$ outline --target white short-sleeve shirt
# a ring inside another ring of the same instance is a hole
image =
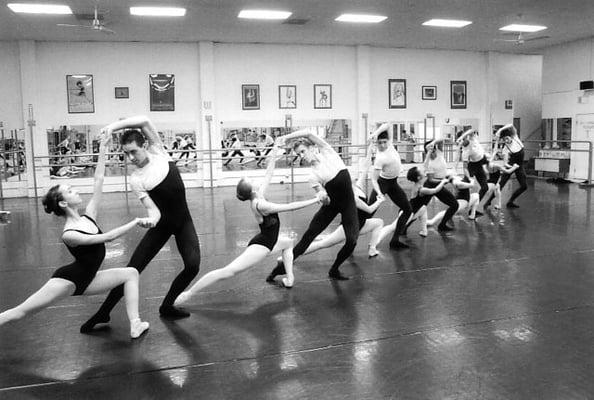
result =
[[[153,189],[165,179],[169,171],[169,161],[171,160],[167,153],[166,153],[154,148],[149,148],[148,154],[149,162],[144,167],[134,170],[130,177],[130,184],[132,189],[136,194],[140,200],[148,196],[147,192]]]
[[[393,145],[389,145],[385,151],[378,151],[374,163],[374,169],[380,170],[380,177],[386,179],[393,179],[398,177],[400,173],[401,169],[401,160],[399,154]]]
[[[324,185],[331,180],[342,170],[346,168],[344,162],[338,154],[332,148],[320,147],[317,156],[317,163],[314,163],[311,168],[311,175],[309,180],[313,187],[314,186]]]

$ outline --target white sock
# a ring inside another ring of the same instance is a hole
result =
[[[141,336],[145,331],[149,329],[149,323],[147,322],[141,321],[141,319],[140,318],[136,318],[130,322],[130,335],[132,339],[135,339]]]

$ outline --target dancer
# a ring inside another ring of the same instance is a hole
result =
[[[17,320],[46,308],[57,301],[69,296],[94,295],[105,292],[123,284],[127,314],[130,321],[130,337],[137,338],[149,328],[149,323],[140,320],[138,308],[138,271],[127,268],[116,268],[98,271],[105,257],[105,243],[116,239],[138,225],[143,226],[147,222],[138,218],[119,227],[103,233],[95,221],[102,194],[105,167],[106,147],[111,136],[103,133],[94,178],[94,189],[93,196],[85,209],[85,213],[81,216],[78,211],[82,201],[77,190],[68,185],[63,184],[53,186],[43,198],[42,203],[46,212],[65,217],[65,222],[62,239],[68,249],[75,259],[73,263],[56,270],[48,282],[21,304],[0,314],[0,325]]]
[[[469,179],[466,175],[462,178],[457,176],[452,178],[452,183],[457,190],[457,194],[456,199],[458,203],[458,207],[457,214],[462,214],[468,210],[469,220],[476,220],[476,212],[480,199],[479,193],[470,193],[470,189],[474,187],[476,183],[473,179]],[[427,220],[427,226],[434,226],[443,220],[447,210],[442,210],[436,214],[433,218]]]
[[[184,268],[175,278],[159,309],[161,317],[173,319],[184,318],[190,315],[187,311],[174,307],[173,302],[177,297],[190,283],[198,273],[200,262],[200,248],[197,234],[187,205],[184,184],[174,162],[164,149],[156,129],[150,120],[142,115],[110,123],[103,130],[110,136],[115,131],[126,128],[137,128],[125,131],[122,135],[120,141],[124,152],[128,158],[137,168],[131,175],[131,186],[148,212],[148,218],[143,219],[144,226],[150,228],[141,240],[127,265],[142,272],[171,236],[175,236],[177,246],[184,263]],[[122,296],[122,288],[118,287],[111,292],[96,314],[80,327],[82,333],[90,332],[96,324],[109,322],[111,311]]]
[[[449,178],[450,174],[447,168],[447,164],[443,152],[443,140],[434,140],[426,144],[426,150],[425,169],[427,176],[427,187],[435,187],[444,179]],[[454,195],[448,189],[444,187],[434,195],[442,202],[449,207],[448,208],[441,222],[438,226],[438,231],[452,231],[453,229],[446,224],[453,216],[456,212],[459,206]]]
[[[527,188],[526,175],[524,167],[524,146],[518,135],[516,130],[513,124],[508,124],[498,130],[496,133],[498,140],[504,142],[504,160],[506,168],[510,168],[515,163],[518,167],[514,172],[520,186],[514,192],[506,204],[506,208],[520,208],[514,202]],[[512,175],[504,173],[499,183],[501,191]]]
[[[376,201],[370,204],[363,188],[371,163],[371,148],[368,148],[367,155],[364,164],[359,173],[358,179],[352,186],[355,196],[355,200],[358,214],[359,236],[371,232],[371,238],[369,243],[368,252],[369,258],[379,255],[376,246],[379,242],[378,238],[384,224],[382,219],[373,217],[378,207],[386,199],[382,196],[378,197]],[[345,232],[341,223],[331,234],[320,240],[315,240],[307,249],[303,254],[309,254],[322,249],[331,247],[343,242],[345,239]]]
[[[371,140],[376,140],[378,153],[377,151],[371,182],[372,181],[373,190],[369,200],[373,204],[379,194],[388,195],[394,204],[400,208],[401,213],[397,220],[397,224],[392,238],[390,244],[390,249],[401,249],[410,247],[399,240],[399,236],[404,234],[407,222],[412,213],[412,208],[405,193],[400,186],[397,181],[401,168],[401,158],[393,143],[393,135],[388,123],[384,123],[373,132],[370,137]]]
[[[341,214],[346,239],[345,243],[338,253],[336,259],[330,268],[328,274],[331,279],[342,280],[349,279],[338,270],[340,266],[353,251],[356,246],[359,230],[357,211],[350,175],[343,161],[327,142],[308,130],[300,130],[281,137],[280,143],[299,138],[304,138],[295,142],[293,146],[294,151],[304,159],[311,163],[311,182],[316,192],[321,192],[322,206],[314,216],[307,230],[293,250],[294,259],[301,256],[318,235],[326,228],[337,215]],[[277,275],[285,274],[285,268],[280,261],[267,278],[267,282],[272,282]],[[320,152],[314,152],[314,147],[318,148]]]
[[[247,179],[242,178],[237,185],[237,198],[241,201],[249,200],[251,209],[260,227],[261,232],[252,239],[243,253],[225,267],[211,271],[203,276],[192,286],[180,294],[174,304],[177,306],[188,302],[196,293],[221,280],[227,279],[245,271],[261,262],[271,253],[282,252],[282,260],[287,272],[287,277],[282,279],[283,285],[289,289],[294,285],[293,264],[293,240],[286,237],[279,237],[280,223],[278,213],[297,210],[322,201],[320,196],[312,199],[284,204],[278,204],[267,201],[265,195],[274,171],[275,163],[279,153],[279,148],[275,146],[267,161],[267,170],[264,179],[259,188]]]
[[[519,168],[519,165],[515,164],[508,168],[504,165],[504,161],[499,158],[500,154],[496,153],[490,160],[488,165],[489,175],[488,184],[489,190],[484,199],[488,199],[485,205],[485,208],[489,206],[494,199],[495,201],[494,208],[498,210],[501,209],[501,197],[500,182],[502,174],[510,175]]]
[[[488,172],[486,168],[488,161],[483,147],[479,140],[479,136],[477,131],[473,129],[469,129],[458,138],[457,143],[461,150],[465,150],[466,155],[468,159],[465,162],[465,171],[468,171],[468,178],[474,177],[480,186],[479,197],[481,201],[484,198],[488,190]]]

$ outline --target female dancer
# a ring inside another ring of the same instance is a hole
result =
[[[458,138],[457,143],[461,150],[465,149],[468,159],[465,163],[465,170],[467,170],[469,178],[474,177],[480,186],[479,197],[481,201],[483,199],[488,190],[488,187],[486,166],[488,162],[484,149],[479,140],[479,136],[477,131],[473,129],[469,129]]]
[[[56,270],[48,282],[21,304],[0,314],[0,325],[17,320],[46,308],[55,302],[71,295],[93,295],[106,292],[122,284],[124,288],[126,309],[130,323],[130,334],[132,338],[137,338],[149,328],[149,323],[140,320],[138,309],[138,271],[130,268],[115,268],[97,272],[105,256],[105,243],[114,240],[138,225],[143,227],[144,221],[138,218],[109,232],[103,233],[95,222],[102,193],[105,165],[106,146],[111,136],[102,132],[99,156],[94,178],[94,194],[83,215],[79,215],[78,209],[82,201],[77,191],[68,185],[56,185],[51,188],[42,200],[46,212],[65,217],[66,220],[62,236],[62,240],[75,259],[73,263]]]
[[[368,150],[364,165],[361,169],[357,180],[352,186],[354,192],[358,216],[359,230],[359,236],[371,232],[371,237],[368,252],[370,258],[379,255],[375,246],[379,242],[378,237],[383,226],[383,220],[379,218],[372,218],[379,206],[384,200],[383,196],[378,197],[374,203],[369,204],[367,197],[363,188],[371,162],[371,145]],[[341,224],[336,230],[321,240],[314,241],[303,254],[308,254],[322,249],[331,247],[345,241],[345,234],[343,226]]]
[[[260,227],[261,232],[250,241],[245,251],[238,257],[225,267],[209,272],[202,277],[191,287],[180,294],[174,302],[175,306],[188,302],[196,293],[221,280],[230,278],[256,265],[272,252],[282,252],[282,257],[288,276],[282,280],[284,286],[288,288],[292,287],[294,282],[293,267],[293,240],[285,237],[279,237],[280,223],[278,213],[297,210],[319,202],[321,197],[316,197],[310,200],[293,202],[288,204],[278,204],[270,202],[265,199],[265,194],[273,174],[279,146],[275,146],[267,162],[267,170],[264,179],[259,188],[255,187],[249,180],[242,178],[237,185],[237,198],[241,201],[249,200],[251,209]]]
[[[498,210],[501,209],[501,197],[500,182],[502,173],[509,175],[519,168],[518,164],[513,164],[510,168],[506,167],[503,160],[498,159],[500,153],[496,153],[491,159],[488,164],[489,176],[488,182],[489,190],[485,198],[489,200],[485,206],[490,204],[492,200],[495,200],[494,208]]]
[[[457,214],[461,214],[468,210],[469,219],[474,220],[476,219],[476,210],[480,201],[478,193],[470,193],[470,189],[474,187],[475,185],[474,179],[469,179],[466,175],[462,178],[457,176],[452,179],[452,183],[457,190],[457,194],[456,198],[459,206]],[[442,210],[432,218],[427,220],[427,226],[434,226],[440,222],[444,217],[447,211]]]
[[[294,143],[293,150],[306,161],[311,163],[311,181],[314,188],[322,200],[322,207],[314,216],[307,230],[293,250],[294,259],[302,255],[314,240],[331,222],[339,213],[342,217],[342,224],[345,234],[345,243],[338,253],[336,259],[329,270],[328,274],[331,279],[342,280],[348,280],[339,270],[340,265],[351,255],[356,245],[359,232],[359,226],[356,205],[350,175],[342,159],[327,142],[307,130],[300,130],[279,138],[284,141],[300,138],[304,138]],[[280,261],[267,278],[267,282],[272,282],[277,275],[281,275],[285,273],[284,267]],[[319,148],[319,152],[314,152],[315,147]]]
[[[442,149],[443,143],[443,139],[430,141],[425,147],[427,154],[425,161],[425,169],[427,176],[427,187],[436,187],[440,181],[449,177],[449,173],[447,169],[447,164],[444,157]],[[448,206],[448,208],[441,222],[438,226],[438,231],[449,231],[454,230],[445,224],[451,219],[456,212],[459,206],[454,195],[446,188],[444,187],[439,191],[435,195],[440,201]]]
[[[406,227],[407,222],[412,213],[412,208],[405,193],[399,185],[397,181],[401,168],[401,158],[393,143],[393,136],[392,131],[387,123],[383,124],[371,134],[370,139],[377,141],[377,152],[372,179],[373,190],[370,196],[370,202],[374,202],[379,194],[387,194],[395,205],[399,207],[401,212],[397,219],[397,223],[390,244],[390,249],[397,249],[408,248],[408,246],[399,240],[399,235],[403,235]]]
[[[514,202],[523,192],[527,190],[526,175],[523,164],[524,158],[524,146],[517,133],[516,129],[512,124],[508,124],[498,130],[496,134],[499,140],[503,142],[505,147],[504,152],[504,159],[506,168],[510,168],[513,164],[517,164],[518,168],[514,171],[520,187],[515,190],[505,206],[508,208],[520,208]],[[504,173],[501,178],[500,184],[501,191],[512,175]]]

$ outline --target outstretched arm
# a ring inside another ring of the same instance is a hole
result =
[[[470,137],[469,136],[474,134],[476,131],[475,129],[471,128],[463,133],[456,141],[456,143],[460,146],[462,143],[464,139],[468,137],[470,140]]]
[[[370,214],[376,211],[381,203],[386,199],[382,196],[378,196],[377,200],[376,200],[373,204],[369,205],[358,197],[355,197],[355,200],[357,208],[365,212]]]
[[[497,130],[495,134],[498,139],[500,138],[501,134],[503,131],[514,127],[513,124],[508,124],[504,126]]]
[[[88,216],[95,220],[98,212],[98,208],[101,200],[104,178],[107,146],[111,138],[111,134],[102,133],[100,137],[100,143],[98,159],[95,171],[94,180],[94,187],[93,196],[87,206],[85,212]]]
[[[302,129],[280,137],[285,143],[290,140],[302,137],[309,139],[313,143],[321,148],[325,148],[332,149],[332,147],[323,139],[306,129]]]
[[[513,165],[509,167],[503,166],[501,168],[502,171],[507,174],[511,174],[519,168],[519,165],[517,164],[513,164]]]
[[[101,234],[92,235],[74,231],[68,231],[64,232],[62,237],[64,242],[69,246],[73,247],[80,246],[97,244],[109,242],[123,235],[139,224],[140,219],[136,218],[126,224]]]
[[[163,144],[153,123],[146,116],[141,115],[137,116],[131,117],[122,120],[116,121],[103,128],[109,135],[115,131],[127,128],[139,128],[146,137],[150,145],[159,147],[163,150]]]
[[[281,204],[269,202],[265,200],[258,200],[258,210],[263,214],[267,215],[275,213],[291,211],[297,210],[317,203],[321,200],[318,196],[309,200],[299,201],[289,203],[285,204]]]
[[[393,134],[389,124],[387,123],[383,123],[385,124],[380,125],[375,131],[371,133],[370,138],[373,140],[377,140],[378,135],[383,132],[386,131],[388,134],[388,138],[389,142],[393,142]]]
[[[449,182],[449,179],[442,179],[436,187],[434,188],[421,187],[418,192],[423,195],[433,195],[437,193],[442,190],[445,185],[445,184]]]
[[[454,183],[455,187],[459,189],[470,189],[474,187],[475,186],[475,182],[474,179],[471,179],[471,182],[465,182],[458,178]]]
[[[261,184],[258,190],[259,197],[264,197],[266,191],[268,187],[274,172],[275,166],[277,160],[277,156],[279,151],[279,147],[275,145],[270,153],[267,158],[267,167],[265,175]]]

